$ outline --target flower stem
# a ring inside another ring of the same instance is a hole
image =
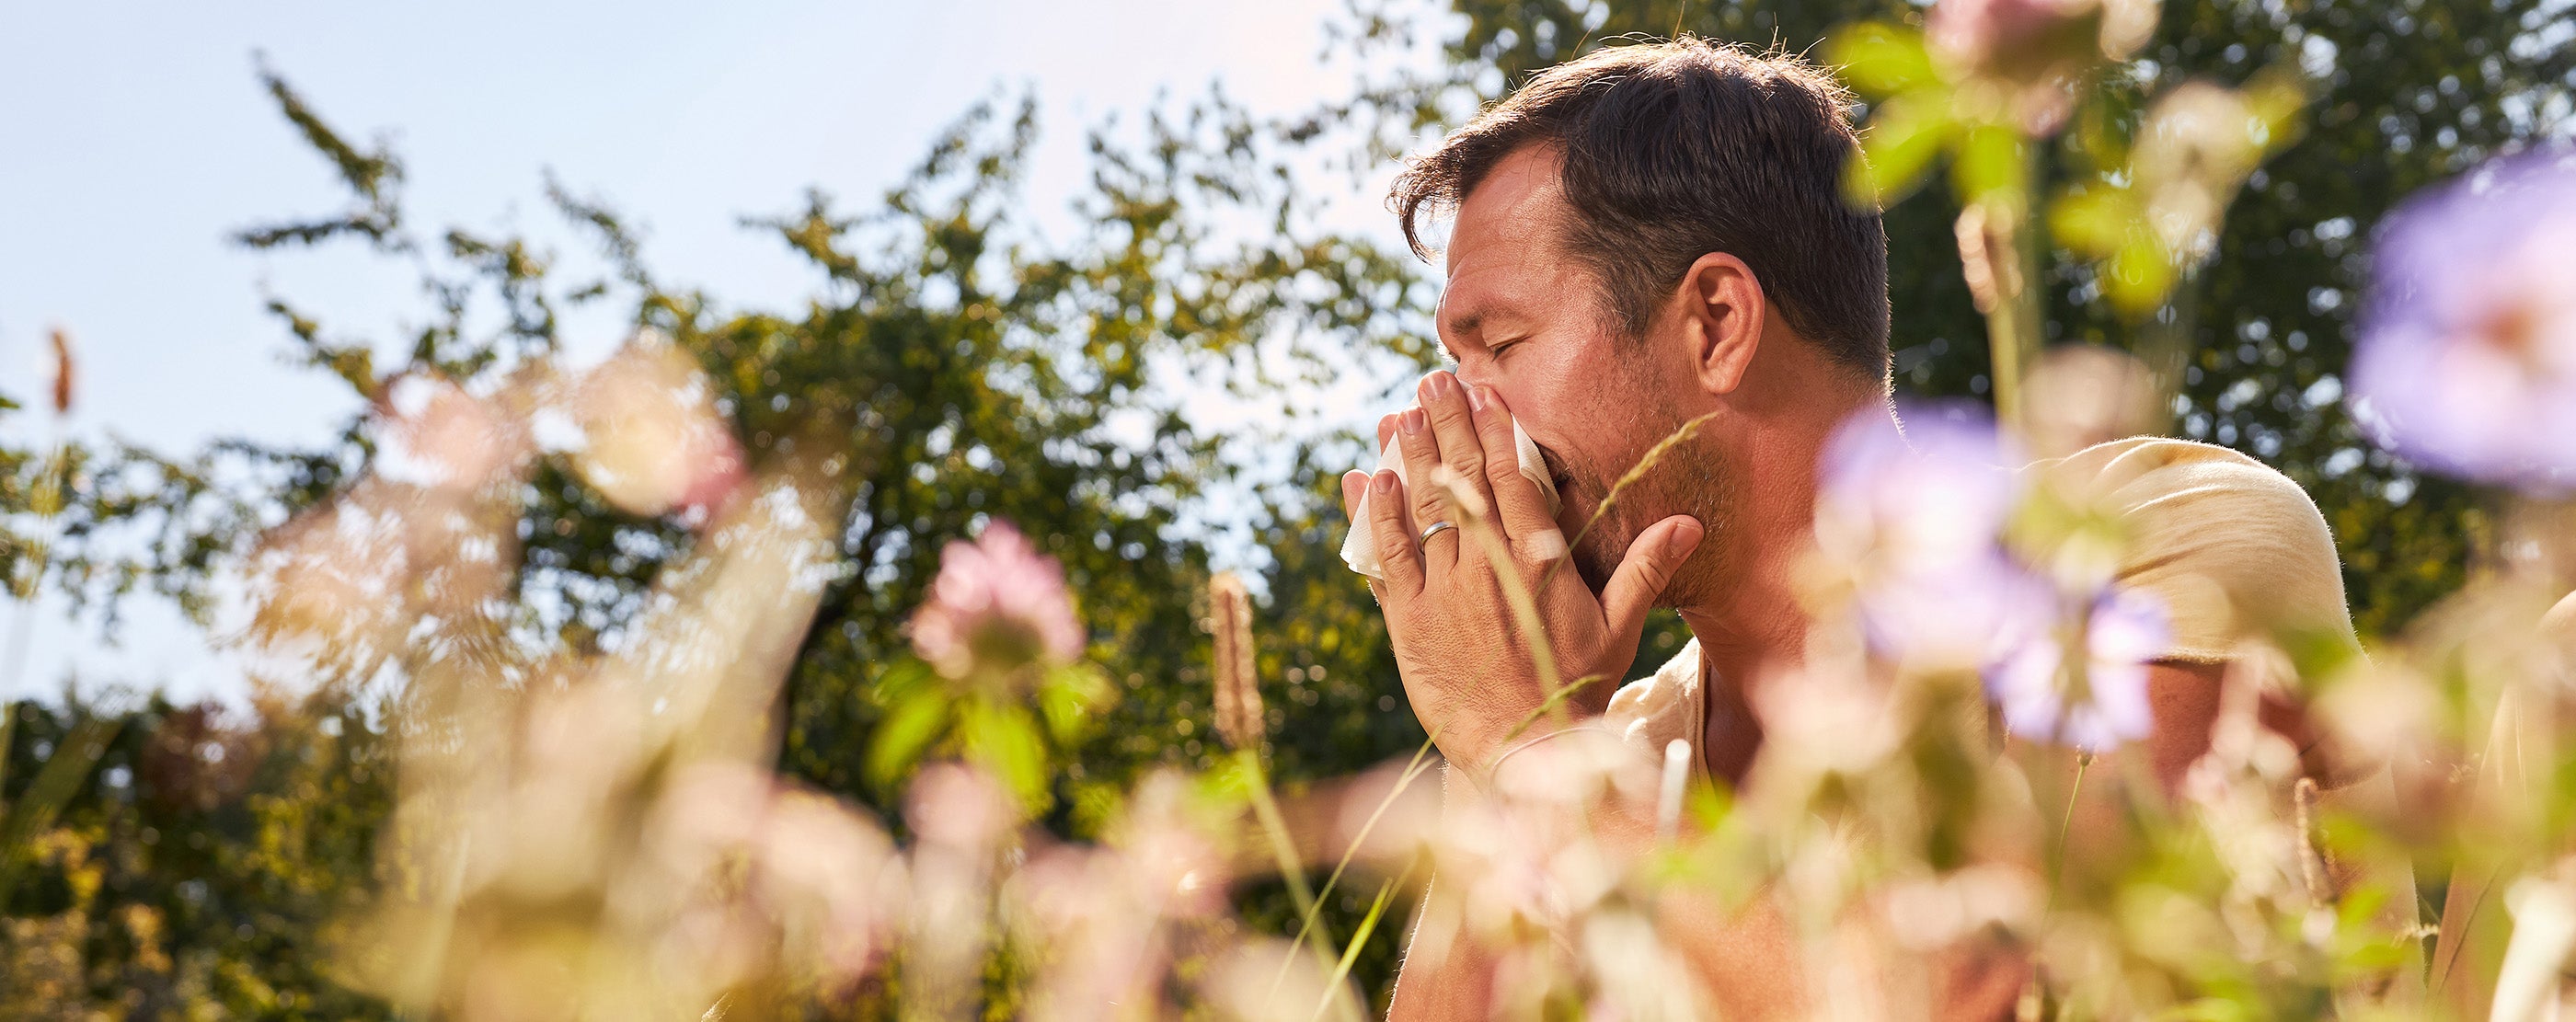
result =
[[[2066,850],[2071,831],[2071,824],[2084,777],[2087,769],[2095,757],[2092,753],[2079,753],[2077,769],[2068,792],[2066,805],[2051,858],[2050,871],[2050,886],[2053,892],[2061,879]]]
[[[1236,754],[1239,765],[1245,773],[1253,809],[1264,831],[1283,879],[1302,916],[1309,920],[1321,944],[1316,951],[1329,963],[1334,939],[1320,919],[1320,905],[1310,887],[1293,839],[1273,797],[1257,749],[1238,749]]]

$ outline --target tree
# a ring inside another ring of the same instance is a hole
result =
[[[81,514],[148,540],[115,577],[145,581],[204,617],[224,566],[275,516],[303,513],[355,479],[381,454],[383,413],[400,378],[427,375],[472,388],[548,360],[562,345],[562,310],[611,301],[698,361],[754,466],[819,446],[845,462],[841,563],[789,678],[781,772],[864,803],[886,807],[896,790],[860,770],[880,713],[874,682],[906,654],[905,621],[937,567],[942,545],[998,520],[1015,523],[1069,570],[1098,661],[1119,665],[1120,698],[1059,779],[1052,826],[1081,835],[1145,767],[1215,762],[1201,599],[1214,540],[1198,508],[1214,490],[1239,488],[1277,529],[1261,547],[1280,569],[1264,678],[1286,678],[1274,702],[1283,781],[1343,774],[1419,744],[1420,730],[1386,702],[1396,690],[1376,621],[1322,538],[1338,516],[1321,452],[1335,436],[1228,436],[1182,416],[1175,382],[1196,380],[1256,401],[1376,356],[1418,365],[1427,348],[1394,332],[1426,299],[1410,267],[1360,239],[1307,230],[1306,200],[1281,167],[1281,134],[1215,96],[1176,115],[1148,114],[1131,146],[1107,126],[1093,134],[1094,182],[1075,205],[1087,229],[1063,250],[1039,249],[1015,218],[1020,172],[1038,128],[1034,102],[977,105],[940,138],[904,182],[856,214],[818,193],[788,214],[749,222],[812,261],[820,279],[803,309],[741,310],[652,274],[639,236],[604,205],[549,182],[551,204],[599,246],[596,274],[526,238],[421,230],[404,215],[400,158],[350,142],[275,74],[262,70],[272,97],[349,191],[341,212],[249,228],[238,239],[254,251],[342,246],[420,266],[428,323],[391,346],[317,322],[282,295],[268,301],[303,362],[344,381],[368,408],[319,448],[275,448],[228,441],[181,459],[116,448],[80,477]],[[169,851],[175,825],[135,812],[131,755],[111,751],[45,839],[6,851],[31,880],[9,905],[13,978],[67,966],[52,995],[104,1003],[146,972],[145,1014],[210,1003],[250,1014],[365,1013],[316,953],[322,929],[364,892],[391,782],[367,752],[404,719],[407,693],[380,650],[316,664],[317,676],[272,678],[307,700],[270,699],[239,739],[267,750],[227,804],[260,808],[188,828],[184,853]],[[694,538],[684,513],[626,514],[558,457],[538,465],[522,497],[507,619],[511,641],[578,650],[615,642],[654,573],[685,554]],[[135,712],[27,707],[27,754],[79,719],[113,719],[128,745],[181,742],[205,712],[156,706]],[[86,592],[84,560],[107,543],[73,544],[53,558],[47,584]],[[1268,477],[1226,444],[1286,444],[1290,471]],[[215,898],[219,870],[262,893]],[[1254,230],[1222,232],[1225,217],[1249,218]]]

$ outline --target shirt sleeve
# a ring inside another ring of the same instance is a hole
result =
[[[1652,675],[1623,684],[1612,696],[1601,721],[1637,748],[1658,753],[1673,739],[1688,740],[1695,751],[1703,740],[1703,697],[1700,691],[1702,668],[1698,642],[1695,637]]]
[[[2184,440],[2136,438],[2099,445],[2043,467],[2045,478],[2075,499],[2115,517],[2126,541],[2116,580],[2161,599],[2171,618],[2167,660],[2214,663],[2233,659],[2248,640],[2271,640],[2286,634],[2331,637],[2358,649],[2349,618],[2337,551],[2325,519],[2307,494],[2290,478],[2237,451]]]

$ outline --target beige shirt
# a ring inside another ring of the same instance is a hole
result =
[[[2128,536],[2127,552],[2114,579],[2162,598],[2172,621],[2166,660],[2205,663],[2230,661],[2245,643],[2265,641],[2285,628],[2328,635],[2358,646],[2348,619],[2338,555],[2324,518],[2303,489],[2278,471],[2234,450],[2185,440],[2139,437],[2100,444],[2065,458],[2035,463],[2022,471],[2116,517]],[[1658,752],[1676,738],[1700,747],[1706,722],[1699,648],[1695,639],[1651,676],[1630,682],[1615,693],[1602,722],[1642,749]]]

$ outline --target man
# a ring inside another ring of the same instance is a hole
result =
[[[1452,797],[1470,797],[1546,695],[1484,545],[1462,535],[1444,478],[1486,507],[1522,577],[1536,579],[1560,556],[1572,562],[1536,595],[1560,677],[1625,676],[1650,609],[1676,607],[1695,641],[1654,676],[1618,691],[1578,692],[1576,713],[1656,754],[1679,737],[1718,784],[1742,783],[1765,748],[1757,687],[1800,659],[1810,624],[1794,590],[1793,567],[1812,545],[1818,457],[1836,428],[1857,414],[1890,415],[1886,243],[1878,212],[1848,204],[1842,182],[1858,150],[1840,86],[1811,64],[1691,39],[1608,48],[1544,72],[1411,164],[1392,200],[1419,252],[1424,216],[1452,213],[1438,334],[1456,369],[1424,378],[1417,407],[1381,423],[1381,440],[1399,436],[1407,472],[1350,473],[1343,485],[1385,567],[1378,593],[1411,705],[1448,760]],[[2157,594],[2172,608],[2173,640],[2151,670],[2152,735],[2131,750],[2169,789],[2208,746],[2225,668],[2239,641],[2287,626],[2351,637],[2332,541],[2312,502],[2280,474],[2224,449],[2178,441],[2130,440],[2090,449],[2058,465],[2118,508],[2135,541],[2120,581]],[[1729,1014],[1791,1018],[1808,1011],[1790,939],[1778,919],[1699,920],[1692,969]],[[1482,1018],[1492,998],[1472,952],[1406,964],[1393,1004],[1395,1018]],[[2019,960],[1964,955],[1942,989],[1943,1011],[1963,1018],[2008,1015],[2028,972]],[[1631,486],[1569,552],[1565,543],[1649,449],[1695,419],[1701,425]],[[1514,422],[1536,440],[1563,504],[1555,515],[1512,458]],[[2272,706],[2264,720],[2314,752],[2288,706]]]

